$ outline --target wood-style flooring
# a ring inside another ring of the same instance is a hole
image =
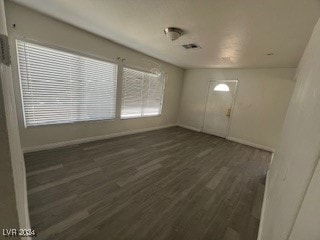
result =
[[[264,189],[265,177],[271,154],[267,152],[210,135],[176,127],[164,129],[50,150],[25,154],[29,206],[32,226],[39,235],[34,239],[74,240],[119,240],[250,240],[256,240]]]

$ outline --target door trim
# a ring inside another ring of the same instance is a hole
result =
[[[234,95],[232,101],[231,108],[231,112],[229,120],[227,125],[226,136],[225,138],[228,139],[229,137],[229,133],[233,116],[234,109],[236,97],[237,97],[238,87],[239,80],[238,79],[230,80],[212,80],[208,81],[206,97],[206,101],[204,109],[203,119],[202,124],[201,131],[202,133],[204,129],[204,125],[206,118],[206,112],[208,101],[210,86],[212,82],[220,82],[218,83],[232,82],[236,83],[235,86]]]

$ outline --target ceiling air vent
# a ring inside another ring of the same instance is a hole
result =
[[[186,44],[182,45],[184,48],[188,50],[189,49],[198,49],[202,48],[198,45],[194,43],[190,43],[192,44]]]

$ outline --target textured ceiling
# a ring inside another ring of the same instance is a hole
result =
[[[13,0],[13,1],[88,31],[149,55],[184,68],[233,67],[239,68],[244,67],[295,67],[300,59],[315,24],[320,15],[320,0],[314,0],[89,0]],[[163,29],[169,26],[181,27],[187,33],[173,43],[164,36]],[[196,50],[185,50],[181,45],[188,43],[198,43],[203,48]],[[267,53],[274,53],[269,57]]]

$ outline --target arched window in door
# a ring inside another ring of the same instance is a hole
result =
[[[214,91],[229,92],[230,90],[228,85],[224,84],[219,84],[214,87]]]

